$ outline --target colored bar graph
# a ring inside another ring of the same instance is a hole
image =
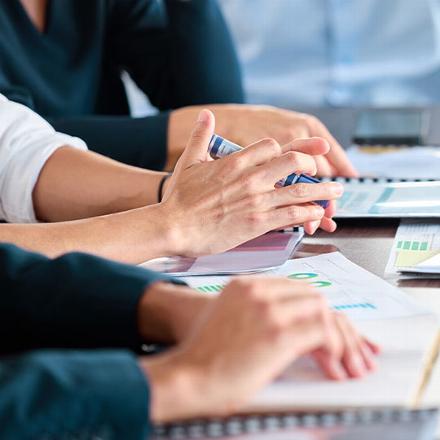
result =
[[[376,306],[370,303],[359,303],[357,304],[345,304],[333,306],[333,309],[340,311],[356,309],[372,309],[376,310],[377,308]]]
[[[404,240],[406,241],[399,240],[397,244],[397,249],[402,250],[407,250],[424,251],[428,250],[428,246],[430,244],[426,241],[422,242],[417,240]]]
[[[225,286],[224,284],[217,284],[213,285],[208,285],[196,287],[196,291],[197,290],[203,293],[218,293],[222,291]]]

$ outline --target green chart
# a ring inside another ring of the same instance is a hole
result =
[[[399,240],[397,244],[397,249],[400,250],[404,250],[423,251],[427,251],[428,249],[429,244],[427,241],[411,240]]]
[[[314,273],[309,273],[303,272],[301,273],[294,273],[288,276],[289,279],[301,280],[305,280],[306,281],[311,280],[307,283],[317,288],[329,287],[333,284],[329,281],[314,280],[318,277],[318,274]]]
[[[331,286],[333,282],[315,279],[319,277],[319,275],[315,273],[308,273],[302,272],[300,273],[294,273],[288,276],[289,279],[302,280],[306,281],[311,285],[317,288],[323,288]],[[224,288],[226,284],[212,284],[206,285],[196,287],[195,289],[203,293],[220,293]]]
[[[225,286],[224,284],[215,284],[211,285],[208,285],[196,287],[196,291],[197,290],[204,293],[218,293],[222,291]]]

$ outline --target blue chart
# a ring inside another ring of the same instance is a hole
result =
[[[370,309],[377,310],[376,306],[370,303],[358,303],[356,304],[347,304],[335,305],[334,304],[333,309],[340,311],[345,311],[355,309]]]

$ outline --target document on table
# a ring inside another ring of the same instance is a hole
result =
[[[425,221],[422,223],[416,221],[404,220],[398,227],[387,265],[385,273],[390,275],[394,275],[400,273],[404,273],[405,277],[425,277],[437,274],[440,278],[440,220]]]
[[[291,279],[304,281],[317,288],[327,299],[334,309],[344,313],[354,320],[372,320],[412,316],[427,313],[424,309],[410,297],[395,287],[373,274],[353,263],[338,252],[334,252],[317,256],[286,261],[284,265],[277,269],[266,272],[258,276],[271,276],[286,277]],[[211,277],[189,277],[183,278],[190,286],[203,293],[212,294],[220,293],[231,277],[221,276],[213,276]]]
[[[357,322],[356,326],[363,335],[378,343],[382,350],[377,359],[378,367],[374,372],[361,379],[353,379],[341,382],[328,380],[311,358],[305,357],[295,362],[278,378],[255,397],[248,410],[257,412],[299,409],[323,409],[369,407],[400,407],[415,408],[423,406],[423,397],[431,378],[431,368],[439,347],[438,318],[432,314],[387,320]]]
[[[339,251],[312,257],[290,260],[279,268],[257,276],[278,276],[304,281],[314,286],[326,297],[333,308],[346,314],[355,321],[360,332],[381,346],[382,352],[378,358],[378,368],[374,373],[360,380],[338,382],[327,380],[311,358],[302,358],[296,361],[270,385],[260,392],[244,411],[259,413],[274,411],[364,407],[417,406],[430,378],[430,369],[439,345],[438,331],[439,327],[438,317],[432,314],[403,292],[348,260]],[[188,277],[184,279],[189,285],[206,294],[218,294],[232,277],[220,276],[207,277]]]
[[[440,179],[440,147],[431,146],[398,147],[388,146],[352,146],[346,151],[353,164],[362,176],[413,179]]]
[[[263,271],[280,266],[286,262],[291,256],[303,237],[304,233],[302,228],[295,228],[294,232],[271,232],[243,244],[229,251],[219,254],[194,258],[175,257],[169,258],[160,258],[141,264],[142,267],[175,276],[195,276],[219,274],[230,274],[251,273]]]
[[[336,218],[367,218],[371,217],[392,218],[421,218],[440,217],[440,181],[426,182],[376,182],[366,181],[358,183],[346,183],[343,196],[338,200]]]

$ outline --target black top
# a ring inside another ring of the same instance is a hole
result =
[[[0,375],[0,439],[35,439],[88,438],[145,439],[149,428],[149,386],[144,374],[139,370],[133,351],[139,350],[142,341],[137,324],[138,303],[148,285],[159,280],[171,281],[166,276],[137,267],[119,264],[84,254],[73,253],[51,260],[41,255],[25,251],[14,246],[0,243]],[[28,350],[49,348],[53,350],[22,354]],[[77,349],[108,348],[104,350],[77,351]],[[76,349],[69,352],[58,348]]]
[[[160,168],[166,159],[167,113],[135,121],[123,116],[128,114],[128,103],[120,76],[123,70],[127,71],[156,107],[163,111],[187,105],[220,102],[243,102],[243,93],[237,59],[228,31],[215,0],[49,0],[44,33],[39,32],[31,21],[19,0],[1,0],[0,5],[0,91],[11,99],[24,103],[49,119],[58,130],[84,138],[91,148],[115,158],[132,164]]]

